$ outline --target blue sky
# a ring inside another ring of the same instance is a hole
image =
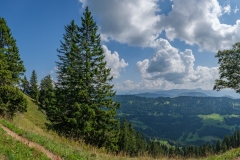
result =
[[[15,0],[2,0],[0,3],[0,16],[4,18],[10,28],[19,48],[21,57],[27,70],[26,74],[28,78],[34,68],[37,73],[39,81],[45,76],[51,74],[56,81],[55,66],[55,61],[58,61],[56,49],[60,47],[60,41],[65,33],[64,26],[69,24],[72,19],[79,25],[81,25],[80,17],[82,16],[85,6],[88,6],[99,28],[99,32],[102,38],[102,43],[105,54],[108,67],[112,68],[112,74],[114,78],[115,89],[119,91],[148,91],[164,89],[179,89],[183,88],[188,89],[201,88],[206,90],[212,89],[215,79],[218,78],[218,65],[215,56],[218,50],[229,48],[236,42],[240,41],[240,24],[238,7],[240,7],[240,1],[236,0],[142,0],[66,0],[44,0],[40,1],[24,0],[19,1]]]

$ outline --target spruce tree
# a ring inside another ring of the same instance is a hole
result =
[[[135,156],[137,152],[136,139],[135,134],[136,134],[131,122],[130,121],[128,128],[129,126],[129,141],[130,139],[129,147],[129,151],[131,156]]]
[[[215,146],[215,153],[219,153],[221,149],[221,144],[219,140],[217,140]]]
[[[55,106],[51,106],[48,115],[51,124],[47,126],[57,131],[57,132],[77,139],[82,138],[87,143],[95,145],[99,147],[105,147],[116,151],[119,131],[118,129],[119,121],[115,118],[116,114],[116,111],[119,107],[119,103],[114,102],[112,98],[116,94],[113,90],[113,85],[110,85],[110,81],[114,78],[110,74],[110,69],[106,68],[106,63],[104,60],[104,55],[99,34],[97,34],[97,27],[87,6],[84,15],[82,18],[82,26],[78,27],[73,21],[65,27],[66,32],[61,43],[58,56],[60,61],[56,63],[59,70],[58,72],[58,81],[56,84],[56,101]]]
[[[37,103],[39,99],[39,91],[38,86],[37,75],[35,71],[36,70],[33,70],[30,78],[30,95],[32,98],[36,100]]]
[[[19,112],[26,112],[27,104],[27,102],[23,95],[23,94],[17,87],[9,85],[3,85],[5,86],[0,86],[0,116],[1,116],[5,118],[12,119],[18,111]]]
[[[8,66],[8,70],[11,71],[12,79],[12,83],[17,84],[21,83],[20,82],[21,77],[25,71],[25,69],[23,63],[23,62],[20,57],[19,50],[16,44],[16,41],[12,35],[11,32],[10,28],[7,25],[7,24],[3,17],[2,19],[0,16],[0,52],[4,53],[7,59]]]
[[[126,154],[127,152],[127,155],[130,151],[129,152],[130,140],[129,131],[128,124],[126,118],[124,118],[122,122],[121,128],[120,130],[119,143],[119,147],[120,151],[124,152]]]
[[[30,86],[28,85],[30,85],[28,80],[26,76],[24,76],[23,80],[22,78],[21,88],[23,93],[28,94],[29,94]]]
[[[53,84],[52,77],[49,75],[48,75],[42,79],[40,83],[40,88],[39,101],[41,108],[45,110],[47,113],[47,109],[46,106],[51,105],[54,103],[55,97]]]
[[[2,99],[5,95],[1,94],[1,90],[2,92],[10,83],[11,85],[11,78],[12,80],[11,73],[8,69],[8,67],[6,57],[4,53],[2,52],[0,52],[0,116],[5,116],[7,113],[8,106],[4,102]]]
[[[143,138],[142,134],[138,131],[136,134],[136,146],[138,154],[142,156],[146,150],[147,143]]]
[[[7,59],[5,55],[1,50],[0,53],[0,86],[9,85],[12,83],[12,78],[11,71],[8,70],[8,66]]]
[[[27,103],[22,93],[16,86],[15,86],[18,82],[19,84],[20,76],[25,70],[22,62],[19,57],[20,57],[18,53],[18,49],[16,45],[15,40],[11,34],[10,30],[7,25],[5,20],[2,18],[0,18],[0,116],[6,118],[12,119],[16,112],[22,112],[26,111]]]
[[[115,118],[116,114],[116,110],[120,107],[120,104],[113,101],[113,96],[114,98],[116,92],[113,89],[113,85],[109,85],[113,78],[110,74],[110,69],[106,67],[106,63],[104,53],[100,43],[101,43],[100,35],[96,33],[98,28],[93,20],[91,13],[87,6],[82,21],[82,25],[80,29],[79,27],[80,39],[81,39],[80,44],[81,55],[83,55],[85,64],[82,74],[84,75],[83,78],[84,85],[86,88],[87,94],[82,97],[87,98],[84,103],[88,104],[92,111],[90,112],[93,117],[92,122],[93,129],[90,133],[90,137],[91,141],[96,141],[98,144],[98,146],[107,146],[111,148],[117,143],[119,131],[118,130],[119,121]]]

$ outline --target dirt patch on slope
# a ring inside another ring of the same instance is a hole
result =
[[[45,155],[46,153],[46,156],[53,160],[61,160],[63,159],[59,156],[54,154],[48,150],[44,147],[34,142],[27,140],[27,139],[20,136],[9,129],[1,124],[0,123],[0,127],[4,130],[5,130],[7,134],[11,136],[17,140],[29,146],[29,147],[34,148],[44,153]]]

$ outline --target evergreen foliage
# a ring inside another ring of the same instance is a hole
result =
[[[201,146],[186,146],[182,147],[176,146],[168,146],[161,144],[157,141],[151,141],[148,145],[148,155],[149,155],[155,158],[165,156],[169,158],[178,158],[180,157],[185,159],[186,158],[197,158],[210,156],[210,155],[223,153],[233,148],[237,148],[240,147],[239,142],[240,144],[240,130],[234,132],[231,136],[225,136],[221,143],[220,139],[216,141],[214,145],[212,145],[208,142]]]
[[[129,124],[125,118],[124,118],[121,125],[120,129],[119,144],[119,153],[133,157],[139,156],[146,155],[150,156],[154,158],[167,157],[171,159],[174,158],[178,159],[195,158],[207,157],[214,154],[220,154],[225,152],[233,148],[235,148],[240,147],[240,130],[235,132],[230,136],[225,136],[222,141],[218,140],[214,143],[211,144],[208,142],[201,146],[195,146],[191,145],[187,146],[179,146],[162,143],[158,140],[151,140],[151,141],[147,143],[143,138],[140,132],[136,132],[132,127],[130,121]],[[135,132],[135,135],[131,134],[131,132],[133,133]]]
[[[7,63],[8,68],[7,68],[11,73],[12,79],[12,83],[17,84],[21,83],[20,82],[21,77],[25,71],[25,69],[23,63],[23,62],[20,57],[19,50],[16,44],[16,41],[12,35],[11,32],[10,28],[8,27],[6,22],[5,19],[0,17],[0,52],[6,55]]]
[[[7,85],[3,85],[5,86],[0,86],[0,116],[5,117],[3,118],[11,119],[15,116],[16,112],[26,112],[27,104],[27,102],[22,93],[19,89],[13,86]]]
[[[120,107],[119,103],[114,102],[112,98],[116,93],[112,90],[113,85],[110,85],[110,81],[114,78],[110,75],[110,69],[106,68],[106,63],[104,60],[104,54],[100,42],[100,36],[97,32],[97,27],[87,7],[82,18],[82,26],[78,27],[73,21],[65,27],[66,32],[63,37],[64,41],[61,44],[58,56],[60,61],[57,62],[58,72],[58,81],[56,84],[56,101],[54,106],[46,106],[50,109],[47,114],[51,124],[47,125],[51,128],[55,130],[59,133],[72,138],[77,139],[82,138],[86,143],[98,146],[99,147],[105,147],[112,150],[117,150],[118,135],[119,129],[118,130],[119,121],[115,118],[117,109]]]
[[[133,156],[142,155],[147,152],[147,143],[143,138],[141,133],[140,132],[136,132],[134,128],[133,127],[131,121],[129,124],[126,119],[127,118],[124,118],[121,125],[120,129],[119,144],[119,151],[124,153],[125,154],[129,155],[133,157]]]
[[[4,53],[2,52],[0,52],[0,86],[9,85],[11,85],[12,81],[12,78],[11,71],[8,70],[8,66],[7,59]]]
[[[143,137],[141,133],[142,132],[137,131],[136,136],[136,151],[139,156],[143,156],[147,148],[147,143],[145,139]]]
[[[48,106],[52,106],[50,105],[54,104],[55,96],[53,83],[52,78],[50,75],[48,75],[42,79],[40,84],[40,88],[39,101],[41,108],[45,110],[47,112],[48,112],[48,108],[45,107]]]
[[[23,61],[20,58],[16,44],[16,41],[11,34],[10,30],[7,25],[5,20],[2,18],[0,18],[0,116],[6,118],[12,119],[16,112],[22,112],[26,111],[27,103],[22,93],[15,85],[19,83],[20,77],[25,70],[23,65]]]
[[[29,91],[31,98],[35,99],[37,103],[39,100],[39,90],[38,86],[37,75],[35,71],[36,70],[33,70],[30,78],[30,87]]]
[[[30,95],[30,85],[29,81],[28,81],[26,76],[24,76],[24,78],[22,80],[21,86],[22,92],[28,95],[29,93]]]
[[[129,140],[129,146],[130,156],[136,156],[137,154],[137,149],[136,142],[137,144],[136,139],[136,134],[134,129],[131,122],[130,124],[129,122],[128,130],[129,128],[129,138],[130,142]]]
[[[126,119],[127,118],[124,118],[121,126],[120,134],[119,139],[120,137],[119,142],[119,149],[125,153],[128,153],[129,151],[128,152],[129,148],[129,140],[130,142],[129,138],[129,134],[128,125]]]

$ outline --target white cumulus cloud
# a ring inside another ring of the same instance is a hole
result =
[[[232,46],[235,42],[240,41],[240,23],[238,19],[234,25],[221,23],[220,17],[226,14],[230,14],[232,10],[230,1],[227,1],[222,7],[217,0],[172,0],[173,6],[171,11],[166,15],[162,14],[158,14],[161,8],[159,5],[159,0],[123,0],[119,1],[115,0],[78,0],[82,3],[83,7],[88,6],[96,19],[97,20],[102,39],[106,41],[113,40],[123,43],[144,47],[149,47],[158,37],[162,33],[163,29],[166,31],[166,35],[169,40],[179,39],[191,45],[196,44],[199,46],[200,50],[205,50],[215,52]],[[235,14],[238,10],[237,5],[233,11]]]
[[[159,20],[160,16],[155,13],[160,10],[157,4],[158,0],[96,0],[79,0],[84,6],[88,6],[94,16],[96,16],[99,25],[99,29],[101,34],[102,39],[106,41],[109,40],[115,40],[121,43],[126,43],[132,45],[143,46],[147,46],[147,44],[151,42],[158,37],[158,31],[154,28]]]
[[[204,49],[210,51],[216,52],[218,50],[226,49],[236,42],[240,40],[240,20],[236,20],[236,24],[232,25],[221,23],[219,19],[224,13],[230,13],[231,9],[230,5],[228,4],[223,7],[219,4],[217,0],[182,0],[181,1],[177,0],[173,0],[174,6],[171,12],[167,16],[163,15],[161,16],[161,20],[159,23],[159,29],[164,28],[166,32],[166,35],[169,40],[180,39],[184,41],[188,44],[196,44],[200,47],[200,51]]]
[[[178,39],[190,45],[198,45],[200,50],[205,50],[213,52],[231,47],[235,42],[240,41],[240,20],[236,20],[236,23],[232,25],[223,23],[219,20],[224,14],[237,13],[239,9],[236,5],[232,9],[229,1],[221,6],[217,0],[170,0],[173,2],[172,9],[168,14],[159,15],[158,12],[161,8],[158,4],[159,0],[100,0],[78,0],[83,4],[83,8],[88,5],[92,13],[98,24],[102,39],[106,41],[113,40],[122,43],[144,47],[150,47],[156,50],[155,54],[151,58],[142,60],[137,63],[137,70],[141,73],[142,81],[138,83],[128,80],[124,81],[120,88],[140,88],[153,89],[189,88],[195,88],[199,87],[205,89],[211,89],[215,81],[218,77],[218,67],[212,67],[200,66],[194,67],[195,57],[190,49],[180,51],[176,48],[172,47],[168,40],[172,41]],[[108,67],[113,69],[111,73],[115,78],[120,77],[120,73],[128,64],[124,60],[119,58],[119,54],[116,52],[111,53],[106,46],[103,46]],[[165,29],[167,40],[158,37]]]
[[[140,84],[135,83],[131,80],[127,80],[123,82],[123,88],[128,89],[126,90],[131,90],[137,88],[141,87],[140,86]]]
[[[112,53],[110,52],[112,51],[108,50],[107,46],[103,45],[102,47],[104,51],[105,59],[103,60],[107,61],[107,65],[106,66],[107,68],[111,68],[111,74],[114,78],[118,78],[120,76],[120,72],[126,67],[128,66],[128,62],[127,64],[124,59],[120,59],[119,56],[119,55],[116,51]]]
[[[146,59],[142,61],[137,62],[137,71],[140,72],[145,83],[145,87],[147,84],[150,88],[159,86],[168,88],[172,86],[176,87],[179,86],[186,88],[192,87],[196,87],[196,85],[207,88],[212,88],[215,79],[218,78],[218,67],[214,67],[210,68],[209,67],[199,66],[194,70],[194,63],[195,59],[191,49],[187,49],[183,52],[181,52],[177,49],[171,46],[167,40],[161,38],[156,41],[154,45],[156,50],[155,54],[149,59]]]

